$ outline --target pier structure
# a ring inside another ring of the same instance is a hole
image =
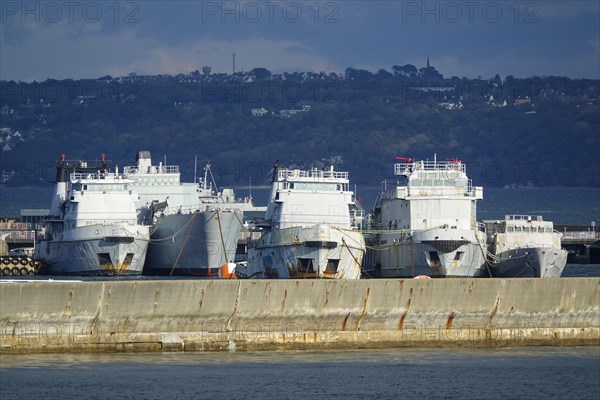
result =
[[[600,229],[594,225],[587,226],[577,225],[572,225],[554,224],[554,228],[562,234],[561,242],[562,247],[569,251],[567,263],[590,264],[600,264]]]
[[[482,347],[548,345],[600,345],[600,278],[592,278],[440,279],[300,280],[153,280],[129,281],[0,281],[0,353],[152,351],[232,351],[354,349],[418,346],[454,347]]]

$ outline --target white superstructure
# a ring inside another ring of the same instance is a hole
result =
[[[567,261],[567,251],[561,248],[561,233],[553,229],[553,223],[549,221],[544,221],[542,216],[512,215],[506,215],[503,221],[485,221],[488,236],[489,252],[489,259],[492,275],[496,277],[560,277]]]
[[[36,248],[36,257],[45,262],[51,274],[104,274],[108,275],[131,274],[140,274],[145,260],[149,237],[149,226],[138,223],[135,201],[138,195],[130,189],[132,182],[116,172],[111,174],[105,167],[105,163],[98,169],[86,162],[69,162],[61,159],[58,166],[57,183],[51,209],[51,215],[45,223]]]
[[[440,277],[451,276],[480,276],[486,274],[485,261],[485,234],[482,228],[476,221],[476,201],[483,198],[483,191],[481,187],[475,187],[467,176],[465,164],[461,160],[437,161],[416,161],[400,158],[402,162],[394,164],[394,174],[401,179],[389,191],[387,181],[379,196],[372,216],[372,227],[367,240],[371,247],[366,258],[365,269],[374,276],[392,277],[407,277],[423,275]]]
[[[266,221],[269,226],[269,231],[263,234],[261,238],[249,244],[247,265],[236,269],[237,277],[284,278],[304,277],[319,278],[344,278],[355,279],[361,276],[361,262],[365,249],[364,238],[357,228],[362,220],[363,212],[354,201],[353,192],[349,190],[348,173],[335,171],[333,167],[323,170],[314,168],[309,170],[286,169],[276,165],[266,215]]]
[[[140,222],[153,224],[144,274],[173,275],[217,276],[220,266],[234,261],[237,242],[243,219],[242,211],[252,205],[248,201],[235,201],[232,190],[224,190],[225,194],[216,192],[216,187],[209,181],[210,165],[206,165],[204,177],[195,182],[182,182],[178,165],[152,164],[150,151],[139,151],[136,158],[137,165],[125,167],[125,176],[133,180],[133,186],[138,194],[136,205]]]

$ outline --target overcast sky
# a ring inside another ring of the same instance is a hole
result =
[[[392,65],[413,64],[421,68],[429,55],[432,64],[445,76],[491,77],[496,74],[523,77],[551,75],[600,79],[600,1],[369,1],[157,1],[82,1],[28,2],[3,0],[0,4],[0,79],[23,81],[72,78],[97,78],[105,75],[122,76],[132,72],[140,74],[187,73],[208,64],[214,72],[232,72],[232,53],[236,53],[236,71],[264,67],[274,72],[309,71],[341,72],[348,67],[368,69],[374,72],[381,68],[390,70]]]

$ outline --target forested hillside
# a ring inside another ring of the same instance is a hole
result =
[[[180,164],[185,179],[192,179],[196,155],[199,172],[205,162],[211,161],[219,185],[268,184],[270,166],[276,161],[303,167],[334,162],[339,170],[350,170],[351,182],[375,187],[385,178],[390,178],[396,156],[433,159],[460,158],[466,162],[475,184],[487,186],[600,186],[600,82],[595,80],[576,80],[554,77],[522,79],[496,77],[492,79],[445,78],[432,67],[419,69],[409,65],[373,73],[349,68],[343,75],[306,73],[272,74],[263,68],[233,75],[192,73],[175,76],[135,76],[76,81],[0,82],[0,132],[1,166],[4,183],[16,185],[36,184],[54,180],[53,163],[63,153],[70,159],[96,159],[103,153],[120,166],[133,164],[137,150],[151,150],[156,162],[166,157],[168,164]]]

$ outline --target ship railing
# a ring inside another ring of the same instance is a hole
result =
[[[532,221],[543,222],[543,220],[542,216],[536,216],[532,217],[531,215],[505,215],[505,220],[508,221]]]
[[[455,171],[461,173],[466,173],[466,167],[464,163],[458,160],[440,161],[417,161],[403,162],[394,164],[394,175],[407,175],[413,172],[420,171]]]
[[[407,186],[407,195],[410,196],[422,195],[441,196],[454,196],[477,197],[479,189],[479,187],[473,186],[471,180],[467,180],[469,181],[462,185],[446,186],[424,185],[422,180],[421,185],[415,184],[415,181],[411,181],[409,186]],[[390,192],[393,196],[396,192],[396,191]]]
[[[133,175],[138,173],[139,172],[139,168],[135,166],[125,166],[124,169],[124,174],[127,175]]]
[[[354,204],[350,210],[350,212],[351,226],[355,228],[360,228],[365,218],[365,214],[364,210],[360,204],[356,202],[354,202]]]
[[[278,171],[278,179],[295,178],[309,178],[328,179],[332,178],[337,179],[348,179],[349,175],[349,172],[344,172],[325,170],[314,169],[310,170],[286,169],[282,169]]]
[[[0,231],[0,237],[3,237],[4,239],[19,240],[33,240],[35,233],[33,230],[22,231],[18,230],[20,231]]]
[[[232,207],[226,203],[215,201],[216,202],[204,203],[196,205],[187,206],[171,207],[166,207],[162,213],[162,214],[166,215],[170,215],[185,214],[183,215],[192,214],[198,212],[209,211],[213,211],[217,209],[225,211],[226,210],[231,210],[236,209],[236,207]]]
[[[0,222],[0,230],[8,230],[6,231],[15,230],[25,230],[32,229],[32,225],[31,224],[26,222],[21,222],[10,221],[6,222]]]
[[[468,196],[472,194],[471,192],[466,189],[458,190],[455,188],[445,188],[425,186],[411,186],[408,190],[408,195],[411,196],[427,195],[428,196]]]
[[[115,173],[71,173],[70,176],[70,180],[91,180],[106,179],[108,178],[118,180],[123,178],[119,175]]]
[[[563,237],[563,238],[576,239],[600,239],[600,232],[588,231],[567,231],[563,232],[557,231],[555,229],[555,232],[561,233]]]
[[[485,233],[486,233],[486,226],[485,224],[481,222],[477,222],[476,224],[477,226],[477,230],[482,232]]]
[[[92,219],[89,224],[83,225],[78,225],[78,227],[91,226],[95,225],[108,226],[113,226],[118,229],[120,225],[127,225],[132,226],[137,224],[137,217],[133,217],[131,218],[112,218]]]
[[[128,166],[124,167],[124,175],[132,175],[140,173],[144,174],[147,173],[171,174],[179,174],[179,165],[169,165],[163,166],[162,164],[158,166],[150,166],[147,171],[142,171],[136,166]]]
[[[477,195],[477,191],[482,189],[475,186],[473,186],[472,181],[470,178],[467,183],[464,195],[470,197],[476,197]]]

